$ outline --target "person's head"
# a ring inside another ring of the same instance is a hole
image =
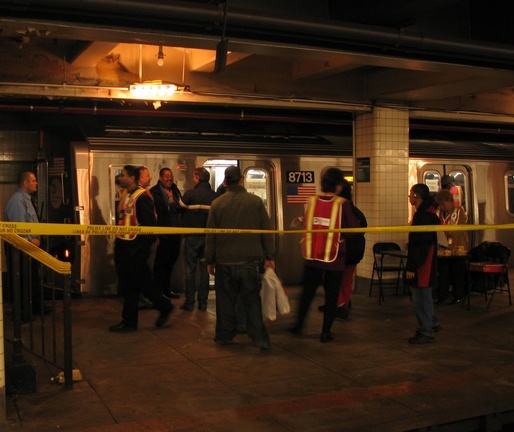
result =
[[[438,205],[442,210],[447,212],[448,211],[452,210],[454,206],[453,203],[453,195],[449,190],[445,189],[440,189],[435,196],[435,200]]]
[[[166,167],[160,169],[159,174],[159,182],[161,186],[167,189],[171,189],[172,184],[174,180],[174,177],[172,172],[170,168]]]
[[[455,185],[455,181],[453,177],[449,175],[443,175],[443,177],[441,179],[441,188],[444,189],[449,189],[453,186]]]
[[[139,181],[139,170],[136,166],[130,165],[125,165],[119,175],[119,183],[121,187],[130,190],[137,186]]]
[[[20,188],[30,194],[34,194],[37,190],[38,184],[35,174],[31,171],[24,171],[19,174],[18,180],[18,184]]]
[[[203,167],[198,167],[194,170],[193,175],[193,179],[195,183],[205,182],[209,182],[210,178],[210,174],[208,170]]]
[[[410,191],[409,196],[409,200],[410,204],[416,206],[416,208],[431,195],[428,186],[419,182],[413,186]]]
[[[348,180],[347,180],[343,178],[342,185],[342,189],[340,193],[339,192],[339,196],[348,200],[352,200],[352,187]]]
[[[342,191],[343,187],[343,173],[340,169],[336,168],[328,168],[324,173],[321,180],[321,188],[322,192],[325,192],[338,194]]]
[[[139,172],[139,185],[143,187],[143,188],[147,188],[150,186],[152,178],[148,169],[146,166],[140,166],[139,168],[138,166]]]
[[[240,170],[239,167],[235,166],[230,166],[226,168],[225,172],[224,183],[228,186],[236,185],[240,183],[242,179],[242,175]]]

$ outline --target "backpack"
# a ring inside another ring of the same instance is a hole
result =
[[[353,234],[349,234],[345,235],[346,249],[346,255],[345,264],[350,265],[355,265],[359,263],[362,259],[364,255],[366,242],[365,237],[365,233],[357,233]],[[352,209],[360,224],[360,227],[367,227],[367,221],[365,216],[361,210],[359,209],[352,203]]]

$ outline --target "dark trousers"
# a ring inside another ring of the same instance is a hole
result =
[[[466,271],[467,273],[466,262],[464,259],[438,259],[438,283],[437,290],[439,299],[443,300],[449,295],[450,284],[452,287],[454,299],[461,299],[464,297],[466,281]]]
[[[140,292],[151,301],[160,312],[166,312],[171,310],[171,302],[163,296],[161,291],[153,284],[151,271],[148,262],[151,246],[138,244],[135,240],[127,241],[116,238],[115,251],[115,263],[116,271],[118,276],[119,290],[124,295],[124,303],[122,313],[122,320],[126,325],[137,327],[138,323],[138,304]]]
[[[343,275],[343,271],[326,270],[308,266],[304,266],[304,277],[303,288],[300,301],[297,326],[300,329],[302,329],[311,303],[315,295],[318,286],[323,285],[325,297],[325,303],[322,331],[324,333],[330,333],[336,314],[337,306],[337,301],[339,293],[339,287],[341,286]]]
[[[169,294],[171,290],[171,275],[175,264],[180,254],[181,235],[161,235],[159,238],[159,243],[157,247],[153,269],[154,284],[165,294]]]
[[[205,306],[207,303],[209,291],[209,275],[207,269],[207,265],[204,257],[205,249],[205,235],[186,235],[184,243],[184,254],[186,262],[186,271],[185,288],[186,302],[192,305],[195,303],[196,277],[197,266],[199,267],[200,273],[200,277],[198,285],[198,303]]]
[[[238,320],[236,310],[236,305],[239,295],[245,311],[247,333],[258,347],[269,347],[269,336],[263,321],[260,292],[260,267],[258,262],[238,265],[226,265],[216,264],[215,282],[216,296],[216,338],[225,341],[231,341],[235,336],[237,332]]]

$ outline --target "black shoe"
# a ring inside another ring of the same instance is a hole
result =
[[[132,326],[125,324],[123,321],[118,324],[110,327],[109,326],[109,331],[114,332],[128,332],[135,331],[138,329],[134,326]]]
[[[169,305],[171,306],[169,310],[165,311],[161,311],[159,316],[156,321],[155,324],[156,327],[161,327],[168,321],[170,316],[174,309],[174,307],[173,305]]]
[[[180,306],[180,309],[188,311],[192,311],[194,310],[194,306],[192,304],[185,302]]]
[[[425,335],[420,333],[418,333],[413,337],[408,340],[409,344],[416,344],[414,345],[420,344],[434,343],[434,338]]]
[[[442,326],[439,324],[437,325],[432,327],[432,330],[437,333],[438,332],[442,330]]]
[[[323,312],[325,311],[325,305],[322,305],[318,306],[318,311]]]
[[[326,343],[330,342],[335,339],[334,338],[333,334],[330,332],[326,333],[322,333],[320,338],[320,342],[322,343]]]
[[[199,304],[198,306],[198,310],[202,311],[206,311],[207,309],[207,304]]]
[[[164,293],[164,296],[171,299],[178,299],[180,298],[180,294],[178,293],[172,292],[174,291],[171,291]]]
[[[223,340],[216,337],[214,337],[214,342],[220,345],[229,345],[233,344],[233,341],[231,340]]]

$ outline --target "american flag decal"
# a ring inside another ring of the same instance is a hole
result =
[[[316,194],[316,186],[312,185],[313,186],[287,186],[287,204],[304,204],[308,202],[308,197]]]

